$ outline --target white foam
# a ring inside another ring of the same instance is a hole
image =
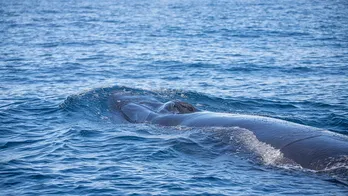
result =
[[[282,162],[284,158],[283,153],[278,149],[273,148],[271,145],[265,143],[258,140],[254,133],[246,129],[241,129],[243,128],[236,127],[233,132],[234,133],[230,135],[230,140],[240,143],[247,149],[254,153],[259,157],[260,157],[263,163],[267,165],[274,165],[278,164]]]
[[[226,128],[222,127],[217,127],[209,129],[225,136],[222,137],[228,138],[228,142],[233,145],[237,145],[241,149],[248,151],[255,155],[263,164],[285,168],[297,168],[301,166],[299,166],[291,160],[287,159],[279,149],[277,149],[266,143],[259,141],[253,132],[247,129],[242,128],[238,127],[230,127]]]

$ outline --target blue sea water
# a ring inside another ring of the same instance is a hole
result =
[[[278,152],[254,138],[248,142],[248,149],[233,140],[230,130],[210,130],[179,127],[166,127],[144,124],[120,124],[114,121],[107,104],[108,96],[114,91],[128,91],[154,96],[162,100],[180,99],[192,103],[201,109],[222,112],[263,115],[321,128],[348,136],[348,2],[344,0],[268,0],[161,0],[75,1],[57,0],[53,1],[15,0],[0,2],[0,195],[344,195],[348,195],[348,188],[334,177],[324,172],[315,172],[296,167],[275,164],[272,159]]]

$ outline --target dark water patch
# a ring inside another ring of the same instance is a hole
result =
[[[215,68],[216,66],[216,65],[204,63],[192,63],[194,64],[189,64],[188,67],[197,68]]]
[[[316,70],[306,66],[297,66],[299,67],[295,67],[290,70],[290,71],[294,71],[300,73],[306,73],[315,71]]]
[[[176,158],[180,156],[175,150],[169,147],[168,147],[164,149],[160,149],[155,152],[151,153],[150,157],[149,155],[149,160],[165,160],[172,159]]]
[[[165,143],[168,143],[165,145],[168,145],[176,151],[180,153],[188,155],[192,155],[196,156],[204,152],[204,147],[200,146],[199,144],[195,142],[190,139],[186,138],[176,138],[175,139],[171,139]]]
[[[250,72],[261,71],[262,69],[252,65],[253,64],[247,64],[249,65],[241,66],[242,65],[235,66],[225,69],[225,70],[233,73],[234,72],[244,72],[248,73]]]
[[[39,140],[29,140],[13,141],[9,141],[1,145],[0,147],[1,151],[2,149],[11,148],[17,148],[23,146],[24,146],[35,143],[45,141],[41,139]]]
[[[325,181],[335,184],[339,184],[343,186],[344,187],[348,186],[348,181],[345,179],[330,178],[326,178],[328,179],[324,179]]]
[[[347,114],[341,114],[343,115],[337,114],[331,114],[326,118],[330,119],[330,127],[333,131],[338,130],[343,130],[338,132],[343,134],[348,135],[348,119],[346,118]]]
[[[58,42],[54,43],[41,43],[37,44],[37,47],[42,48],[55,48],[60,46],[61,44]]]
[[[224,179],[219,178],[214,176],[210,176],[200,177],[196,176],[198,177],[193,177],[192,180],[194,181],[198,180],[197,181],[205,182],[204,181],[209,183],[216,182],[223,183],[227,181]]]
[[[171,81],[176,80],[180,80],[183,78],[181,77],[175,76],[171,76],[169,77],[163,77],[162,79]]]
[[[87,129],[83,126],[75,126],[73,127],[72,127],[63,132],[62,133],[59,137],[64,138],[72,138],[79,137],[77,138],[86,137],[97,137],[101,135],[102,135],[101,131],[91,129]]]
[[[79,135],[81,135],[83,137],[95,137],[100,135],[100,132],[92,130],[81,130],[79,131]]]
[[[124,136],[119,136],[112,138],[116,140],[120,140],[123,141],[121,140],[127,141],[138,142],[142,142],[147,139],[142,137],[136,136],[132,136],[126,135]]]

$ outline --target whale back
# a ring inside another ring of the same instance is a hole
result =
[[[201,111],[197,110],[194,106],[188,103],[176,100],[163,103],[157,100],[147,96],[136,96],[124,94],[114,94],[112,101],[114,111],[121,117],[123,116],[126,121],[133,123],[141,123],[145,122],[167,126],[178,126],[178,125],[190,127],[239,127],[251,131],[259,141],[266,143],[279,150],[283,153],[285,157],[294,161],[305,168],[317,170],[323,170],[334,167],[347,166],[348,158],[348,138],[334,134],[324,130],[295,123],[273,118],[258,116]]]

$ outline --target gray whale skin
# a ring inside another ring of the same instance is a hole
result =
[[[315,170],[324,170],[328,168],[344,166],[348,167],[348,141],[347,136],[316,128],[295,123],[273,118],[258,116],[211,112],[198,110],[188,103],[177,101],[172,101],[165,103],[159,101],[152,97],[146,96],[133,95],[122,93],[113,93],[109,101],[111,109],[121,122],[142,123],[149,123],[167,126],[207,127],[238,127],[247,129],[253,132],[259,141],[269,144],[282,152],[286,158],[290,159],[305,168]]]

